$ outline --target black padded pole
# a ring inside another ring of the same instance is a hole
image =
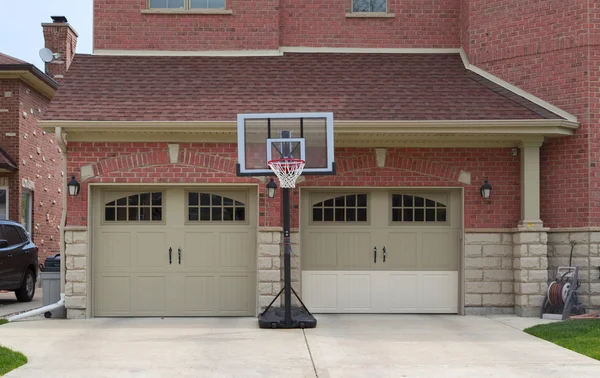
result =
[[[291,313],[291,254],[292,252],[290,242],[290,220],[291,216],[290,209],[290,192],[289,188],[283,188],[282,195],[283,193],[283,222],[284,244],[284,290],[285,327],[290,328],[292,324]]]

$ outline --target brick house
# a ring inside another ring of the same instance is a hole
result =
[[[0,219],[9,219],[17,221],[24,225],[39,248],[39,256],[41,263],[48,255],[60,252],[60,224],[63,201],[62,187],[64,179],[62,154],[54,138],[54,133],[48,133],[39,127],[38,123],[58,87],[58,83],[50,76],[36,68],[34,65],[0,53]]]
[[[236,176],[236,114],[250,113],[334,112],[336,176],[303,176],[293,193],[293,282],[313,312],[356,313],[514,313],[525,316],[538,316],[549,276],[558,265],[567,265],[573,241],[573,263],[581,268],[581,297],[587,309],[600,307],[600,232],[596,169],[596,105],[595,24],[594,11],[584,2],[504,2],[502,7],[479,0],[425,1],[260,1],[130,0],[118,2],[94,1],[94,54],[77,56],[41,124],[67,146],[67,172],[81,183],[81,192],[67,200],[65,234],[66,305],[68,318],[103,316],[200,316],[256,315],[281,289],[281,203],[265,197],[265,178]],[[374,249],[387,250],[388,266],[373,260]],[[492,187],[490,199],[483,199],[479,190],[486,179]]]

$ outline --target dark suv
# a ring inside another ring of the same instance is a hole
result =
[[[17,299],[21,302],[28,302],[32,300],[34,296],[38,262],[38,247],[32,243],[28,233],[20,224],[10,221],[4,220],[0,220],[0,290],[5,290],[14,291]]]

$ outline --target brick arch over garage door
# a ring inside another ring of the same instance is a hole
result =
[[[258,180],[254,178],[238,178],[236,175],[236,161],[234,160],[212,154],[195,152],[184,150],[180,150],[175,161],[171,159],[167,150],[140,153],[132,155],[114,157],[102,160],[87,167],[82,167],[82,176],[85,171],[89,172],[96,182],[102,182],[104,177],[114,177],[116,173],[129,172],[134,171],[140,173],[145,172],[144,168],[155,167],[175,168],[180,167],[190,167],[219,173],[219,176],[226,177],[236,178],[235,182],[257,182]],[[199,182],[185,180],[185,177],[178,176],[181,180],[171,180],[177,182]],[[164,175],[159,177],[174,179],[179,178],[175,176]]]
[[[385,157],[384,166],[379,166],[377,160],[376,155],[371,153],[346,159],[338,160],[336,175],[341,176],[351,176],[357,172],[368,170],[374,172],[383,172],[387,170],[398,170],[410,172],[429,177],[436,182],[443,181],[458,185],[465,185],[459,181],[462,170],[459,168],[427,160],[414,158],[398,155],[389,155]],[[314,176],[309,178],[305,181],[304,185],[321,184],[325,181],[331,181],[325,177]]]

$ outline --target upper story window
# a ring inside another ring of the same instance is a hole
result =
[[[381,13],[387,12],[387,0],[352,0],[352,12],[383,12]]]
[[[196,9],[225,9],[225,0],[149,0],[149,9],[181,9],[185,10]]]

